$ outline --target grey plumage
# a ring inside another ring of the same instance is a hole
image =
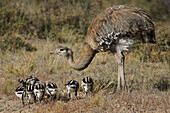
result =
[[[115,56],[115,58],[118,64],[118,82],[117,89],[126,89],[126,83],[124,71],[124,56],[123,52],[125,51],[129,52],[132,50],[132,46],[134,42],[138,40],[144,43],[156,43],[155,36],[155,26],[153,21],[152,21],[150,16],[143,10],[139,8],[130,6],[123,5],[120,5],[116,6],[112,6],[106,9],[98,16],[94,19],[89,27],[87,32],[86,45],[84,48],[84,52],[82,54],[82,58],[81,56],[79,62],[74,61],[73,55],[73,51],[69,48],[65,47],[59,47],[53,52],[50,53],[53,54],[57,54],[61,55],[67,60],[69,65],[73,68],[80,71],[88,67],[89,63],[90,64],[94,57],[96,53],[101,52],[111,51]]]

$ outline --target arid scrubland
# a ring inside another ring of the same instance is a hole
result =
[[[5,1],[1,0],[0,3],[0,79],[0,104],[0,112],[36,112],[40,113],[51,112],[65,113],[74,112],[157,112],[166,113],[170,112],[169,82],[170,76],[170,47],[170,24],[169,22],[170,10],[168,6],[168,0],[135,0],[137,1],[129,0],[121,1],[103,0],[88,0],[84,1],[80,0],[29,0],[31,1],[23,0],[9,0]],[[137,42],[134,46],[134,50],[130,53],[126,53],[125,67],[125,71],[128,90],[124,92],[116,92],[117,80],[117,64],[112,53],[98,53],[88,68],[82,71],[78,71],[71,69],[65,60],[58,56],[50,55],[49,52],[59,46],[67,46],[73,49],[75,58],[76,59],[83,52],[81,51],[84,47],[87,29],[93,19],[108,6],[113,4],[126,4],[136,6],[145,9],[151,16],[155,22],[156,26],[156,36],[157,44],[153,45],[145,45]],[[14,92],[17,87],[17,81],[20,77],[24,79],[31,75],[36,76],[42,81],[50,80],[57,84],[59,90],[57,96],[57,100],[53,102],[38,104],[31,104],[31,108],[23,107],[19,100],[15,95]],[[77,81],[81,81],[86,75],[94,79],[94,88],[92,96],[86,98],[84,93],[80,90],[78,93],[78,100],[74,99],[70,101],[66,101],[66,90],[65,85],[67,81],[74,79]]]

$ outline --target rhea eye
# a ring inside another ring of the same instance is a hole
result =
[[[60,49],[60,51],[64,51],[64,49]]]

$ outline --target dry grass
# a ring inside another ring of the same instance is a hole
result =
[[[110,94],[96,93],[96,95],[85,99],[74,100],[66,102],[62,101],[58,101],[46,104],[38,105],[38,103],[35,107],[34,103],[29,109],[27,106],[23,108],[22,109],[21,104],[17,104],[20,102],[15,98],[6,98],[6,101],[1,101],[1,103],[3,103],[7,106],[3,107],[5,109],[1,109],[1,111],[8,112],[26,112],[43,113],[47,112],[51,113],[55,112],[60,113],[68,113],[73,112],[77,113],[80,112],[91,113],[103,112],[101,113],[116,112],[122,112],[120,113],[129,112],[149,112],[166,113],[170,112],[169,103],[170,105],[169,98],[169,92],[164,92],[156,91],[157,90],[150,92],[134,91],[130,93],[123,93],[117,92],[119,93]],[[11,104],[11,103],[15,103],[16,104]]]
[[[147,112],[170,113],[170,98],[169,83],[170,77],[170,68],[169,64],[170,58],[169,46],[170,42],[170,29],[168,8],[168,5],[164,3],[169,0],[156,0],[157,2],[150,0],[104,0],[89,0],[82,2],[82,0],[27,0],[27,2],[23,0],[7,0],[4,2],[0,2],[1,7],[0,14],[2,17],[0,23],[0,71],[0,112],[6,113],[17,112],[15,113],[22,112],[26,113],[31,112],[39,113],[54,112],[60,113],[79,112],[93,113],[128,112]],[[132,53],[125,55],[125,71],[128,90],[124,92],[115,92],[117,81],[117,65],[112,54],[113,53],[99,53],[97,54],[88,68],[82,71],[77,71],[70,68],[65,60],[58,56],[50,55],[49,52],[53,51],[58,46],[66,46],[72,49],[75,53],[75,59],[78,59],[84,47],[87,28],[93,19],[102,11],[112,4],[127,4],[137,6],[147,11],[156,22],[156,38],[159,44],[155,45],[137,45]],[[14,92],[17,87],[17,81],[20,77],[24,79],[29,75],[37,76],[42,82],[49,80],[57,84],[59,89],[57,97],[58,101],[39,104],[31,104],[30,108],[26,107],[22,107],[20,100],[15,96]],[[78,100],[67,101],[65,83],[70,80],[74,79],[80,82],[85,76],[90,76],[94,81],[94,91],[90,97],[86,98],[84,93],[80,91],[78,93]]]
[[[170,109],[168,105],[170,105],[169,89],[170,69],[169,63],[170,59],[169,48],[169,39],[170,33],[168,20],[168,15],[164,13],[168,11],[164,9],[160,10],[160,9],[165,7],[160,4],[160,0],[157,2],[145,0],[141,2],[141,0],[134,1],[134,0],[119,1],[107,0],[96,0],[92,1],[88,0],[81,4],[80,1],[76,3],[71,3],[75,0],[69,0],[70,3],[66,3],[61,1],[54,0],[45,2],[43,0],[40,5],[37,1],[29,0],[33,4],[28,4],[23,1],[20,1],[12,0],[17,2],[15,8],[13,5],[10,7],[4,3],[3,3],[1,23],[1,34],[0,38],[5,40],[0,40],[0,45],[1,49],[0,54],[0,87],[0,112],[10,113],[13,112],[26,112],[44,113],[48,112],[52,113],[55,112],[59,113],[80,112],[94,113],[125,112],[157,112],[166,113],[170,112]],[[148,46],[138,45],[133,53],[127,54],[125,56],[125,71],[128,90],[124,92],[115,92],[117,81],[117,65],[112,54],[113,53],[99,53],[97,54],[88,68],[82,71],[77,71],[70,68],[65,60],[58,56],[50,55],[49,52],[53,51],[58,46],[66,46],[72,49],[75,53],[75,59],[78,59],[84,47],[85,41],[85,35],[88,27],[94,17],[106,7],[110,6],[112,4],[128,4],[141,7],[149,12],[156,21],[161,20],[160,23],[156,22],[156,36],[158,43],[156,46],[151,46],[147,48]],[[29,75],[37,76],[42,82],[49,80],[57,84],[59,89],[58,95],[57,96],[58,100],[54,102],[44,103],[35,105],[31,103],[31,108],[23,107],[19,99],[13,94],[17,86],[17,81],[20,77],[24,79]],[[66,89],[64,85],[69,80],[74,79],[80,82],[85,76],[90,76],[94,81],[94,90],[91,96],[86,98],[82,91],[78,91],[78,100],[67,101],[66,94]],[[26,48],[30,49],[33,46],[36,51],[28,52]],[[17,9],[18,5],[22,3],[26,4]],[[159,13],[164,16],[157,15]],[[13,52],[10,51],[14,48]],[[162,22],[164,20],[168,22]],[[160,7],[155,7],[155,5]]]
[[[18,112],[22,110],[26,112],[36,112],[40,113],[49,112],[57,112],[61,113],[76,112],[125,112],[123,111],[132,112],[169,112],[168,104],[170,104],[169,93],[169,75],[170,71],[169,69],[169,65],[165,63],[155,63],[147,62],[143,63],[139,61],[139,59],[134,57],[133,54],[126,54],[126,62],[125,69],[127,84],[129,88],[127,92],[114,92],[117,82],[117,65],[114,59],[114,56],[110,53],[100,53],[96,55],[96,56],[88,68],[83,71],[78,71],[71,69],[65,61],[61,57],[57,56],[49,55],[50,51],[55,49],[57,46],[62,45],[54,42],[38,40],[35,40],[32,44],[37,47],[37,51],[31,52],[21,51],[17,53],[13,53],[9,52],[0,55],[1,62],[0,69],[1,75],[1,79],[0,86],[4,85],[0,89],[1,93],[7,99],[0,98],[5,103],[11,104],[12,107],[4,106],[1,107],[1,111],[6,111],[7,108],[10,111],[14,111]],[[52,103],[33,106],[33,104],[31,109],[27,108],[21,108],[21,104],[19,99],[14,95],[14,91],[17,86],[17,78],[25,78],[30,75],[33,75],[37,77],[42,81],[50,80],[56,83],[59,88],[58,101]],[[64,85],[68,80],[73,79],[80,81],[86,76],[91,76],[94,80],[94,91],[91,97],[87,98],[79,91],[79,100],[63,101],[64,91],[66,90]],[[80,52],[75,53],[75,58],[79,58],[77,53],[82,52],[77,49],[82,49],[83,45],[78,44],[74,46],[73,51],[78,51]],[[14,100],[19,105],[15,106],[12,103]],[[68,47],[72,47],[72,45],[68,43]],[[16,108],[16,110],[13,109]]]

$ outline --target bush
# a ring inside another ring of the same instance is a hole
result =
[[[36,47],[34,47],[30,44],[21,39],[20,37],[12,35],[7,35],[3,36],[0,40],[0,48],[1,52],[5,53],[7,50],[12,51],[10,52],[15,52],[19,50],[24,49],[27,51],[36,51],[37,50]]]
[[[138,57],[139,57],[140,60],[144,62],[148,61],[155,62],[161,62],[170,63],[170,53],[168,52],[170,47],[170,31],[166,30],[169,29],[163,25],[161,24],[163,23],[158,23],[157,26],[156,34],[156,38],[157,44],[147,45],[142,44],[139,42],[138,42],[133,46],[134,50],[133,48],[133,54]]]
[[[17,32],[21,34],[26,34],[28,31],[29,24],[28,20],[28,16],[18,8],[17,8],[13,6],[2,6],[4,7],[0,8],[0,36],[2,36],[9,33],[13,32]]]
[[[139,7],[147,11],[155,21],[161,21],[161,24],[158,24],[158,29],[156,33],[158,43],[155,45],[145,45],[138,43],[134,46],[134,52],[133,50],[134,55],[139,57],[141,61],[164,62],[169,62],[169,55],[168,51],[170,43],[169,38],[170,36],[169,31],[167,31],[166,25],[161,25],[164,20],[168,22],[169,12],[168,14],[169,9],[166,1],[160,0],[144,0],[122,0],[116,1],[110,0],[104,1],[106,0],[92,0],[94,1],[88,0],[84,1],[80,0],[73,0],[69,1],[65,0],[64,1],[60,0],[50,0],[46,1],[40,0],[30,0],[26,2],[13,0],[13,2],[9,1],[0,4],[2,8],[0,10],[0,36],[6,38],[1,39],[1,50],[5,52],[8,48],[11,51],[19,50],[19,49],[24,47],[28,51],[32,51],[37,49],[27,43],[19,37],[15,37],[9,34],[15,33],[20,35],[24,35],[26,40],[28,38],[50,39],[51,41],[55,41],[59,43],[70,43],[75,44],[84,41],[89,26],[92,20],[106,8],[112,5],[122,4],[126,4],[134,6]]]

